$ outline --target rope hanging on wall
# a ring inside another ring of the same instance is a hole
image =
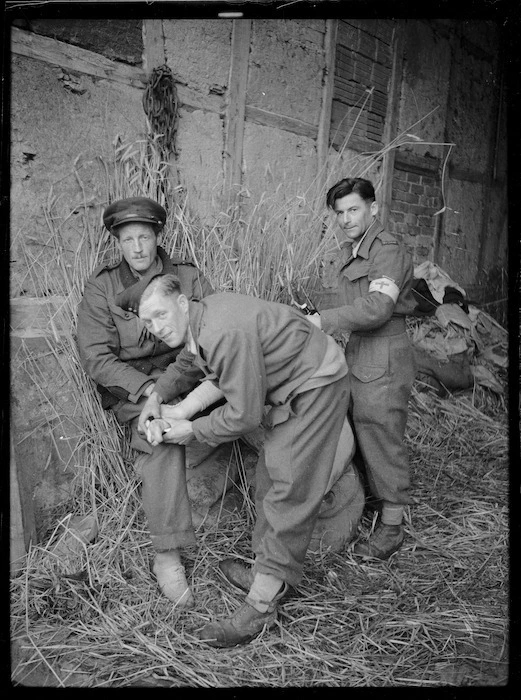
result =
[[[150,126],[151,132],[159,137],[160,146],[167,152],[177,156],[176,139],[178,116],[178,103],[177,92],[172,72],[168,65],[164,65],[154,68],[150,76],[143,95],[143,107]]]

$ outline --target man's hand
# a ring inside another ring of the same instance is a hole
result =
[[[161,410],[160,405],[162,401],[161,397],[156,392],[152,392],[148,398],[140,414],[138,422],[138,432],[144,435],[147,429],[146,422],[151,419],[157,419],[161,418]]]
[[[146,436],[147,441],[153,446],[157,446],[159,444],[164,440],[163,436],[166,431],[170,428],[170,423],[162,419],[155,419],[151,421],[147,421]]]
[[[176,420],[172,422],[172,427],[163,436],[163,442],[185,445],[192,441],[194,437],[191,420]]]

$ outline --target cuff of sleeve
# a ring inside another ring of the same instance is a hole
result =
[[[207,417],[202,417],[192,421],[192,428],[195,438],[198,442],[202,442],[211,446],[211,447],[215,447],[221,443],[210,440],[205,432],[204,428],[208,423]]]
[[[339,315],[337,309],[328,309],[320,312],[321,322],[321,329],[326,333],[331,334],[339,330],[345,330],[339,328]]]
[[[155,381],[148,381],[134,394],[130,394],[129,392],[128,401],[129,401],[133,403],[137,403],[144,395],[144,393],[147,387],[155,383],[153,382]]]

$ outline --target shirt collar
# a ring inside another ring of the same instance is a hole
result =
[[[363,235],[361,239],[352,247],[352,256],[355,257],[359,256],[366,258],[368,257],[370,247],[376,236],[383,229],[380,222],[376,219],[374,220]]]

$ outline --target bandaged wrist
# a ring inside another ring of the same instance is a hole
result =
[[[215,385],[210,381],[203,381],[191,392],[183,400],[180,405],[185,413],[187,418],[190,418],[197,413],[203,410],[217,401],[224,397],[223,392]]]

